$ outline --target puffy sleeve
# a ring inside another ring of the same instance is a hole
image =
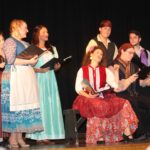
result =
[[[79,93],[82,89],[82,87],[81,83],[83,79],[83,72],[82,68],[80,68],[77,73],[76,79],[75,88],[76,91],[79,95]]]
[[[148,59],[148,66],[150,66],[150,51],[148,50],[147,49]]]
[[[112,71],[110,71],[107,67],[106,69],[106,82],[113,88],[118,88],[118,85],[115,80],[115,77]]]
[[[53,50],[54,54],[53,54],[55,58],[58,58],[59,56],[57,50],[55,46],[51,46],[53,47]]]
[[[113,58],[114,59],[117,57],[118,53],[118,49],[116,45],[115,46],[115,50]]]
[[[15,60],[16,56],[16,43],[12,38],[8,38],[4,43],[3,50],[7,63],[8,64],[13,64]]]
[[[88,44],[86,48],[86,54],[88,52],[91,47],[96,46],[97,46],[97,42],[96,44],[95,40],[91,39]]]

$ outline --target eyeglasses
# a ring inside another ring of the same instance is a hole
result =
[[[130,51],[126,51],[128,54],[133,55],[134,55],[135,52]]]

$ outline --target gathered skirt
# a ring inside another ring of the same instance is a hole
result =
[[[2,89],[1,99],[2,107],[2,130],[5,132],[22,132],[31,133],[36,131],[40,131],[43,130],[42,120],[41,117],[40,108],[36,108],[30,109],[32,108],[27,109],[27,106],[25,110],[21,110],[11,111],[10,108],[10,71],[11,67],[10,65],[6,65],[2,75]],[[31,93],[32,95],[32,90]]]
[[[80,112],[81,116],[87,118],[86,133],[86,143],[92,143],[94,144],[102,138],[103,138],[106,143],[121,141],[123,138],[122,136],[126,128],[129,128],[132,135],[134,133],[138,126],[138,119],[131,106],[128,100],[118,97],[114,94],[109,94],[104,97],[106,98],[87,98],[83,96],[78,96],[75,100],[73,104],[73,109],[81,111]]]

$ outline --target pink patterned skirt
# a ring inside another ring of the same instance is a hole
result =
[[[87,98],[83,96],[78,96],[75,100],[73,104],[73,109],[81,111],[80,112],[81,116],[87,118],[86,137],[86,143],[88,143],[97,144],[95,143],[101,139],[99,138],[103,138],[106,143],[116,142],[121,140],[123,139],[122,135],[125,130],[127,127],[129,128],[131,133],[134,133],[138,126],[138,121],[137,117],[132,108],[128,100],[118,97],[114,94],[109,94],[104,97],[106,98]]]

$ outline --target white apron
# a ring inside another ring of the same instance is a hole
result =
[[[32,109],[39,108],[39,100],[37,84],[36,77],[35,73],[32,67],[28,65],[29,66],[17,65],[13,65],[15,66],[11,66],[10,75],[10,111],[18,111]]]

